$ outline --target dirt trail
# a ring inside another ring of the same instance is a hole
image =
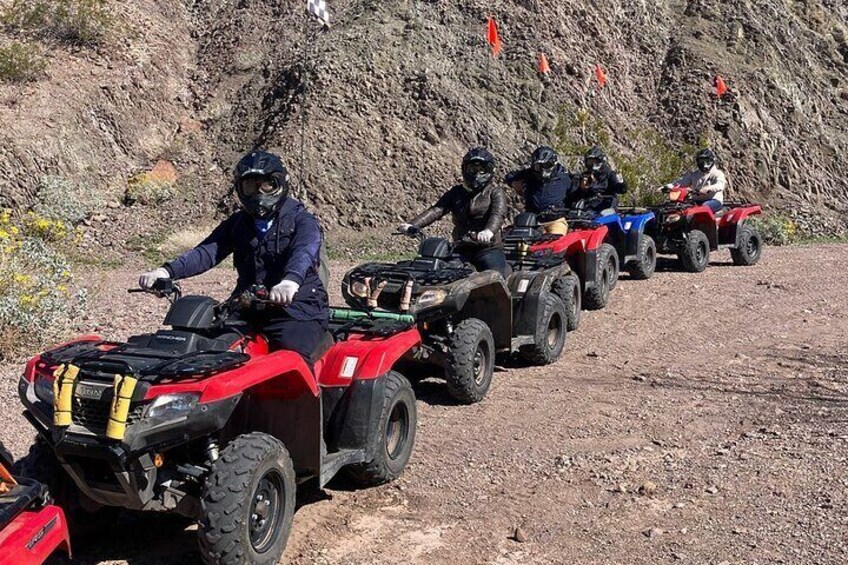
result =
[[[769,250],[761,266],[747,269],[730,267],[729,256],[719,254],[706,274],[696,276],[667,269],[648,282],[621,280],[608,310],[587,314],[579,331],[569,337],[566,355],[551,368],[500,370],[486,402],[470,407],[451,406],[440,382],[426,380],[418,387],[420,423],[417,448],[407,472],[396,484],[357,492],[340,483],[303,499],[285,558],[294,564],[455,563],[848,563],[848,301],[844,293],[848,246],[823,245]],[[127,519],[96,548],[80,549],[80,562],[185,563],[197,561],[193,533],[154,516]],[[162,306],[143,298],[130,307],[122,290],[133,282],[133,272],[100,273],[99,296],[87,324],[115,337],[156,325]],[[20,456],[32,435],[19,414],[14,387],[20,367],[6,367],[2,371],[3,440]],[[187,286],[190,291],[225,295],[232,273],[218,270]],[[337,279],[346,266],[334,265]]]

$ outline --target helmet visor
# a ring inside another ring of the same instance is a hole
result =
[[[466,173],[474,176],[487,174],[492,172],[492,168],[490,164],[484,161],[480,160],[473,160],[466,164],[465,169]]]
[[[585,159],[586,168],[596,171],[600,170],[603,164],[603,160],[597,157],[589,157]]]
[[[697,160],[697,165],[700,170],[705,171],[709,170],[714,166],[715,162],[714,158],[708,157],[702,157]]]
[[[279,191],[279,184],[272,178],[255,176],[242,179],[239,183],[239,190],[242,195],[248,197],[252,197],[258,195],[272,195]]]

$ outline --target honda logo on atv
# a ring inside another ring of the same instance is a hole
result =
[[[75,393],[76,397],[92,400],[102,400],[103,394],[110,388],[106,386],[102,387],[94,385],[88,385],[84,383],[80,383],[77,387]]]

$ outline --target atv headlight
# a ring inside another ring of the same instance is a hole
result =
[[[664,220],[664,224],[667,224],[666,225],[675,223],[681,220],[682,217],[681,214],[669,214]]]
[[[359,298],[368,298],[368,288],[366,284],[362,281],[353,281],[350,286],[350,290],[352,295]]]
[[[186,416],[190,412],[194,409],[200,397],[200,393],[180,393],[176,394],[167,394],[157,397],[146,410],[145,415],[146,418],[156,418],[166,420],[171,420]]]
[[[38,374],[35,379],[34,384],[34,389],[36,397],[40,400],[52,406],[54,402],[54,396],[53,381],[41,374]]]
[[[416,303],[419,308],[427,308],[439,305],[443,303],[447,296],[447,292],[443,290],[428,290],[421,294]]]

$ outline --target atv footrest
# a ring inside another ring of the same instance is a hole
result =
[[[321,472],[320,482],[322,487],[343,467],[351,464],[362,463],[366,461],[367,456],[364,450],[344,449],[336,452],[327,454],[324,458]]]

